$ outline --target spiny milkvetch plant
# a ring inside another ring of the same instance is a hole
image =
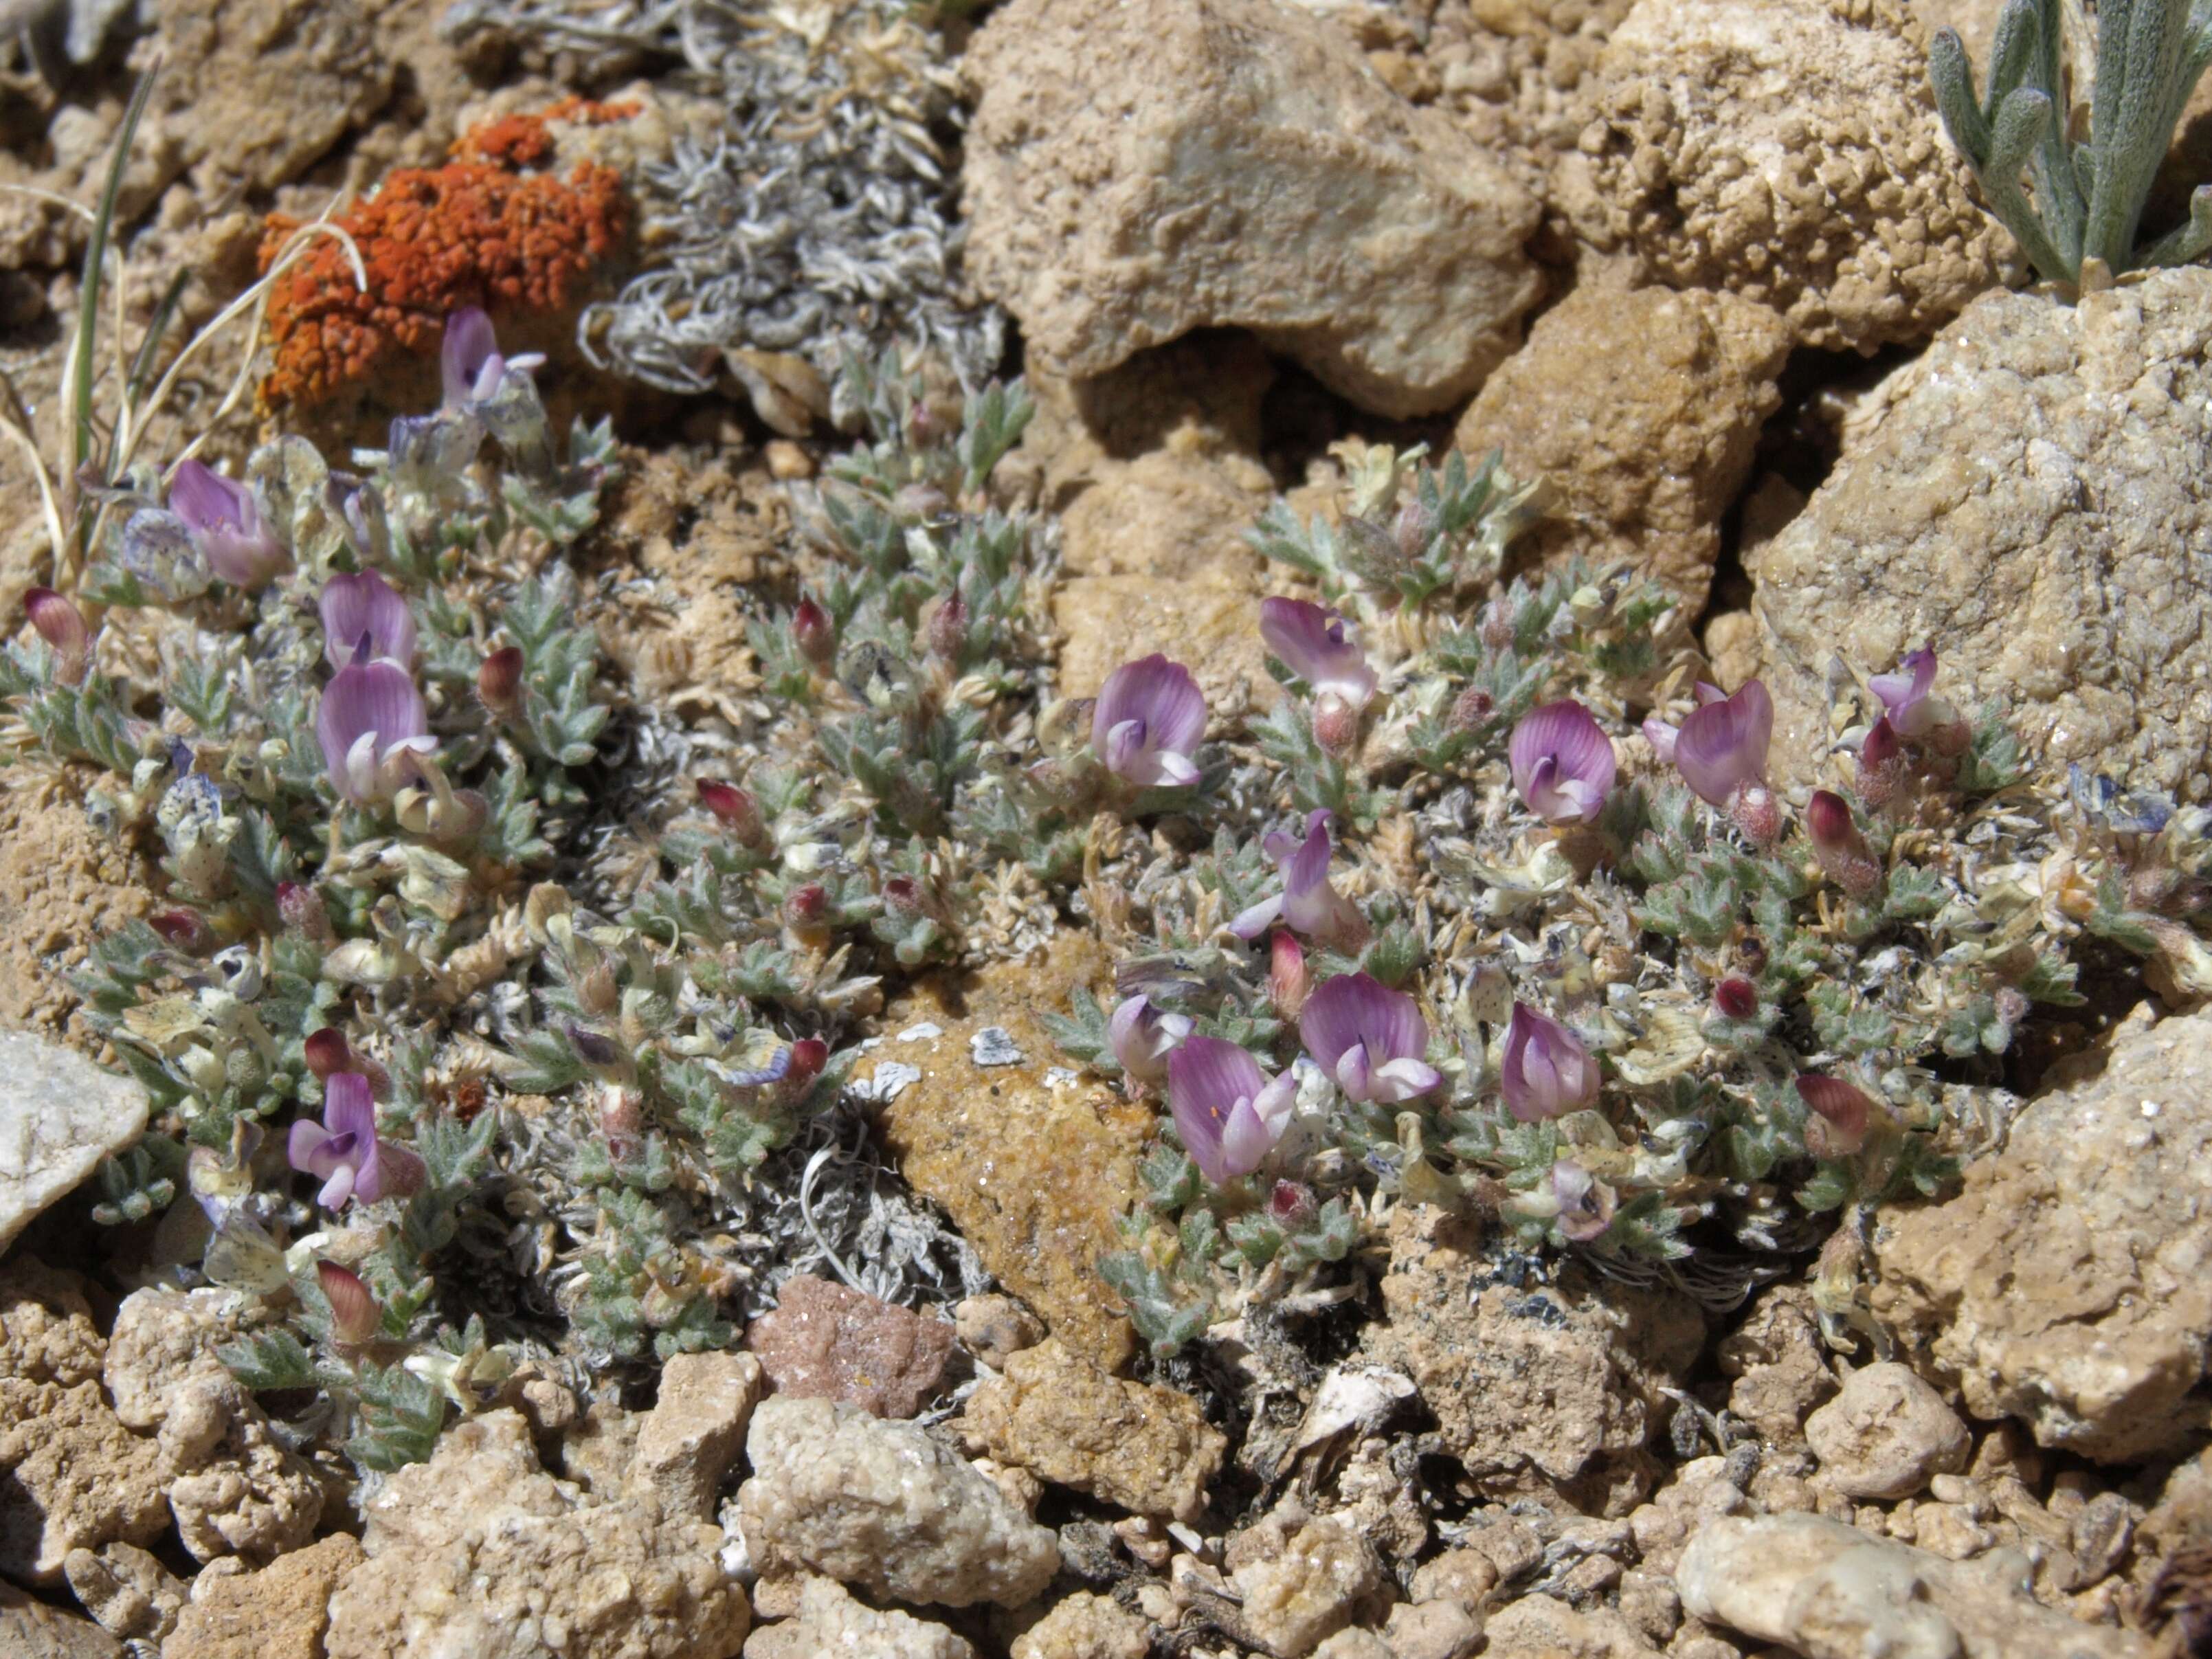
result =
[[[2201,974],[2205,817],[2123,795],[2113,785],[2033,786],[1996,708],[1969,716],[1943,697],[1930,648],[1863,681],[1862,715],[1837,732],[1837,785],[1792,802],[1771,779],[1773,704],[1762,684],[1686,685],[1696,660],[1668,596],[1625,572],[1504,575],[1511,526],[1529,497],[1495,470],[1353,447],[1334,521],[1269,511],[1255,542],[1314,580],[1320,599],[1260,601],[1254,617],[1288,694],[1230,747],[1227,775],[1179,805],[1190,853],[1152,861],[1103,921],[1121,952],[1110,1010],[1083,994],[1057,1030],[1068,1052],[1166,1108],[1124,1248],[1101,1265],[1156,1352],[1169,1355],[1220,1320],[1318,1283],[1398,1197],[1486,1213],[1520,1237],[1631,1280],[1662,1279],[1720,1304],[1889,1197],[1936,1192],[1989,1133],[1991,1091],[2023,1025],[2081,1004],[2072,947],[2086,933],[2151,957],[2153,979]],[[1848,1284],[1823,1291],[1839,1332],[1856,1314]],[[1165,693],[1172,664],[1133,665]]]
[[[2084,95],[2078,66],[2070,62],[2063,0],[2007,0],[1996,25],[1984,94],[1974,92],[1972,65],[1956,30],[1940,30],[1930,45],[1929,76],[1947,131],[1974,170],[1991,209],[2047,280],[2078,285],[2091,261],[2112,276],[2140,268],[2186,264],[2212,248],[2212,185],[2194,191],[2188,222],[2146,245],[2136,241],[2144,207],[2184,107],[2212,57],[2212,8],[2200,0],[2106,0],[2095,9],[2096,52],[2094,81]],[[2076,100],[2087,95],[2087,131],[2077,119]]]

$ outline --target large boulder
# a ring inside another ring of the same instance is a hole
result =
[[[963,205],[972,229],[966,262],[979,287],[1014,313],[1033,351],[1056,372],[1090,376],[1201,325],[1248,326],[1346,396],[1380,413],[1402,416],[1444,408],[1469,393],[1518,341],[1518,319],[1540,294],[1540,278],[1522,250],[1539,217],[1535,200],[1443,114],[1410,107],[1377,78],[1343,33],[1301,8],[1264,0],[1014,0],[981,29],[963,64],[978,100],[964,161]]]
[[[2212,491],[2203,462],[2212,407],[2212,271],[2193,268],[2156,271],[2069,305],[2046,292],[1987,294],[1874,393],[1870,418],[1853,423],[1838,464],[1802,513],[1747,558],[1756,587],[1747,651],[1730,667],[1762,673],[1777,704],[1777,749],[1802,775],[1830,743],[1828,667],[1832,658],[1879,673],[1923,643],[1939,652],[1944,691],[1967,709],[1994,697],[2016,730],[2052,763],[2074,763],[2201,800],[2212,794],[2212,704],[2204,592],[2212,578]]]
[[[2003,1152],[1969,1165],[1961,1193],[1942,1205],[1886,1207],[1874,1228],[1874,1310],[1922,1368],[1957,1383],[1968,1411],[1981,1418],[2018,1417],[2043,1444],[2106,1461],[2132,1462],[2174,1447],[2207,1427],[2207,1404],[2200,1391],[2212,1334],[2212,1016],[2198,1014],[2122,1028],[2100,1072],[2065,1061],[2057,1086],[2022,1110]]]

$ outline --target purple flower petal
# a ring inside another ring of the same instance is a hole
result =
[[[1936,724],[1936,712],[1928,701],[1937,669],[1936,655],[1931,648],[1923,647],[1907,655],[1893,672],[1870,677],[1869,685],[1883,703],[1894,730],[1905,738],[1921,738]]]
[[[247,591],[262,586],[289,565],[287,551],[265,526],[256,497],[248,486],[221,476],[195,459],[180,462],[171,478],[168,505],[185,526],[192,544],[218,577]]]
[[[1772,702],[1762,684],[1755,679],[1747,681],[1732,696],[1698,708],[1684,720],[1676,742],[1674,763],[1694,793],[1710,804],[1724,807],[1739,787],[1764,781],[1773,720]]]
[[[1280,916],[1284,903],[1284,895],[1277,894],[1261,901],[1237,914],[1230,924],[1230,930],[1238,938],[1249,940],[1259,938]]]
[[[1374,695],[1377,678],[1340,612],[1308,601],[1272,597],[1261,602],[1260,628],[1267,647],[1298,678],[1309,683],[1316,695],[1334,694],[1355,709],[1364,708]]]
[[[1664,721],[1655,715],[1647,718],[1641,725],[1642,732],[1662,763],[1674,764],[1679,732],[1679,728]]]
[[[1218,1184],[1250,1172],[1279,1134],[1295,1089],[1287,1077],[1272,1085],[1255,1059],[1238,1044],[1222,1039],[1193,1035],[1176,1049],[1169,1060],[1169,1097],[1171,1115],[1187,1151],[1208,1180]]]
[[[503,369],[492,324],[483,308],[471,307],[453,313],[447,320],[441,355],[445,406],[461,409],[495,389],[496,379]],[[482,385],[489,369],[493,386]]]
[[[1428,1030],[1413,997],[1389,989],[1365,973],[1335,975],[1316,988],[1308,999],[1299,1018],[1300,1034],[1309,1055],[1356,1101],[1393,1103],[1413,1097],[1389,1091],[1425,1075],[1425,1087],[1434,1087],[1435,1073],[1421,1061],[1428,1043]],[[1416,1061],[1418,1069],[1391,1071],[1395,1062]]]
[[[1588,1104],[1597,1092],[1598,1073],[1583,1043],[1568,1028],[1516,1001],[1504,1045],[1500,1083],[1508,1108],[1518,1121],[1531,1122],[1556,1117]]]
[[[1139,1083],[1156,1087],[1166,1081],[1169,1059],[1175,1047],[1190,1036],[1194,1023],[1188,1016],[1158,1009],[1141,993],[1121,1002],[1109,1019],[1109,1030],[1112,1050],[1127,1074]]]
[[[1100,759],[1117,775],[1142,787],[1184,785],[1195,781],[1200,774],[1190,758],[1206,732],[1206,710],[1203,695],[1187,669],[1157,653],[1115,669],[1102,689],[1094,709],[1092,744]]]
[[[1552,823],[1586,821],[1595,817],[1614,782],[1618,763],[1611,743],[1593,716],[1580,703],[1569,699],[1532,709],[1516,726],[1509,744],[1509,763],[1516,787],[1533,812]]]
[[[335,670],[374,659],[387,659],[407,670],[413,665],[416,632],[406,602],[374,570],[356,574],[332,576],[325,586],[319,605],[325,636],[325,658]]]
[[[324,1126],[311,1120],[301,1119],[290,1127],[287,1146],[288,1159],[292,1168],[304,1173],[311,1173],[321,1177],[327,1176],[337,1160],[325,1150],[332,1137]]]
[[[333,1074],[325,1084],[324,1121],[332,1135],[353,1135],[363,1145],[375,1137],[376,1120],[371,1085],[367,1075],[358,1073],[341,1073]]]
[[[387,774],[396,750],[404,747],[428,750],[427,708],[408,672],[391,661],[377,660],[343,667],[325,689],[317,721],[318,735],[332,783],[343,797],[358,804],[374,803],[389,793]]]

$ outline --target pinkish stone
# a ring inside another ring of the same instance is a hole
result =
[[[745,1346],[759,1359],[773,1394],[847,1401],[884,1418],[912,1418],[938,1388],[954,1346],[955,1327],[942,1318],[918,1315],[848,1286],[810,1275],[790,1278],[780,1289],[778,1306],[751,1322]]]

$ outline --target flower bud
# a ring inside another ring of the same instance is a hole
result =
[[[1817,860],[1828,877],[1852,897],[1863,899],[1874,893],[1881,883],[1881,871],[1857,830],[1849,805],[1841,796],[1826,790],[1814,791],[1804,813],[1807,829]]]
[[[1437,528],[1437,516],[1417,496],[1401,504],[1392,527],[1392,536],[1401,554],[1409,562],[1421,558],[1426,552]]]
[[[1360,716],[1356,709],[1334,694],[1324,694],[1316,704],[1311,727],[1316,739],[1325,751],[1340,757],[1349,754],[1357,743]]]
[[[303,1042],[305,1061],[311,1073],[319,1080],[327,1081],[332,1075],[356,1070],[349,1046],[343,1032],[333,1027],[324,1027],[307,1036]]]
[[[784,1081],[789,1087],[802,1087],[811,1083],[821,1073],[827,1062],[830,1052],[827,1043],[818,1037],[797,1040],[791,1046]]]
[[[521,648],[509,645],[489,653],[480,665],[477,677],[477,693],[484,707],[496,716],[511,717],[520,711],[524,661]]]
[[[793,639],[802,656],[816,668],[826,670],[833,664],[838,646],[835,624],[823,607],[811,597],[803,597],[792,617],[790,626]]]
[[[1759,1005],[1759,993],[1755,985],[1749,979],[1733,975],[1721,981],[1714,988],[1712,1001],[1713,1011],[1722,1018],[1734,1021],[1749,1020],[1757,1014]]]
[[[642,1097],[635,1090],[617,1085],[609,1085],[602,1091],[598,1114],[599,1127],[611,1157],[620,1164],[636,1155],[642,1139],[644,1123]]]
[[[1159,1009],[1142,993],[1128,997],[1117,1006],[1109,1022],[1109,1045],[1127,1079],[1133,1084],[1156,1088],[1166,1082],[1170,1058],[1176,1048],[1191,1035],[1194,1024],[1188,1016]]]
[[[374,1339],[382,1327],[382,1311],[363,1280],[353,1272],[328,1260],[318,1260],[316,1266],[318,1284],[331,1309],[331,1339],[340,1348],[360,1347]]]
[[[821,884],[809,883],[794,889],[787,895],[783,903],[784,920],[792,927],[800,928],[820,927],[826,916],[830,897]]]
[[[741,845],[757,849],[766,847],[769,838],[754,797],[747,791],[721,781],[700,779],[696,786],[700,801]]]
[[[283,927],[327,949],[337,942],[325,905],[319,893],[309,884],[290,882],[279,882],[275,900],[279,918]]]
[[[213,941],[213,931],[203,917],[194,911],[180,908],[154,913],[147,918],[149,926],[168,944],[177,949],[195,954],[203,953]]]
[[[1478,636],[1483,645],[1492,653],[1501,651],[1512,643],[1516,632],[1515,621],[1502,600],[1493,600],[1485,608],[1478,626]]]
[[[1878,809],[1893,799],[1903,780],[1905,763],[1902,739],[1887,715],[1876,720],[1863,742],[1856,766],[1856,791],[1862,802],[1870,809]]]
[[[1285,929],[1278,928],[1272,937],[1268,986],[1272,1004],[1278,1015],[1286,1021],[1297,1019],[1309,993],[1309,977],[1304,949],[1295,934]]]
[[[1269,1218],[1285,1233],[1293,1233],[1311,1224],[1318,1210],[1311,1188],[1301,1183],[1285,1180],[1277,1180],[1271,1191],[1268,1204]]]
[[[1779,836],[1782,822],[1780,806],[1770,787],[1762,782],[1751,782],[1740,786],[1728,799],[1728,812],[1738,829],[1753,845],[1762,849],[1771,846]]]
[[[1808,1073],[1796,1077],[1794,1086],[1812,1115],[1806,1121],[1804,1135],[1807,1150],[1817,1158],[1832,1159],[1850,1156],[1860,1149],[1879,1108],[1865,1093],[1843,1079]]]
[[[956,592],[947,595],[933,609],[925,629],[928,653],[948,663],[958,663],[967,646],[969,611],[964,599]]]
[[[51,588],[35,587],[27,590],[24,600],[27,614],[33,628],[56,656],[56,679],[73,685],[82,679],[87,666],[89,635],[82,614],[72,602]]]
[[[904,920],[910,920],[923,914],[925,908],[919,885],[914,878],[896,875],[884,884],[883,896],[886,909],[894,916]]]
[[[574,988],[578,1006],[588,1015],[602,1018],[614,1011],[619,1000],[619,990],[613,961],[603,957],[577,978]]]
[[[1478,728],[1490,718],[1495,708],[1494,697],[1486,689],[1471,685],[1458,695],[1452,706],[1449,718],[1451,726],[1460,732],[1471,732]]]

